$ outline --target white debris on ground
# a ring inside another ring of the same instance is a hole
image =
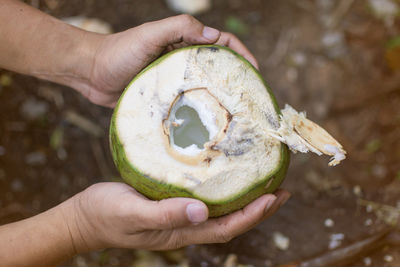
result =
[[[333,227],[335,223],[334,222],[332,219],[328,218],[324,221],[324,226],[328,228],[329,228]]]
[[[20,108],[20,112],[23,117],[28,120],[37,120],[43,118],[47,113],[49,109],[49,106],[47,102],[40,100],[37,99],[32,97],[33,98],[29,98],[23,102]]]
[[[343,233],[335,233],[330,235],[329,249],[334,249],[340,246],[345,237]]]
[[[395,226],[397,225],[399,220],[400,220],[400,209],[396,207],[388,205],[362,199],[358,199],[358,204],[366,207],[366,211],[369,212],[374,212],[375,215],[384,222],[389,225]]]
[[[393,256],[391,255],[385,255],[383,259],[384,259],[385,262],[393,262]]]
[[[360,197],[362,196],[362,190],[360,186],[359,185],[355,185],[353,188],[353,192],[355,196]]]
[[[327,49],[327,53],[330,57],[335,58],[337,58],[345,54],[346,50],[345,41],[345,36],[343,31],[327,31],[322,35],[321,40],[322,45]]]
[[[307,63],[307,57],[305,53],[301,51],[295,51],[290,57],[290,61],[297,67],[302,67],[306,65]]]
[[[238,266],[238,259],[237,255],[233,254],[229,254],[226,258],[225,262],[223,263],[223,267],[234,267]]]
[[[385,19],[392,19],[399,14],[399,7],[397,3],[395,1],[391,0],[369,0],[368,3],[372,11],[377,17]]]
[[[282,114],[280,117],[280,127],[276,130],[270,129],[268,133],[270,136],[288,145],[289,149],[294,153],[298,152],[306,153],[310,151],[319,155],[325,154],[332,157],[328,165],[330,166],[334,166],[338,164],[346,158],[346,152],[339,142],[338,142],[325,130],[312,121],[307,119],[304,112],[298,112],[287,103],[282,111],[281,109]]]
[[[166,2],[169,8],[174,11],[180,13],[185,13],[193,15],[195,15],[206,12],[207,11],[211,8],[211,0],[166,0]]]
[[[290,240],[289,237],[288,237],[283,234],[279,232],[274,232],[273,235],[273,240],[274,244],[278,249],[282,250],[286,250],[288,249],[290,244]]]
[[[67,23],[71,25],[82,29],[88,31],[103,34],[108,34],[113,33],[112,27],[109,23],[96,18],[89,18],[82,16],[77,16],[73,17],[63,18],[62,20]]]
[[[373,211],[373,208],[371,204],[368,204],[366,207],[366,212],[369,213]]]
[[[371,218],[369,218],[365,220],[364,223],[365,226],[371,226],[373,222]]]
[[[370,257],[367,257],[363,258],[364,265],[367,266],[371,266],[372,262],[371,258]]]

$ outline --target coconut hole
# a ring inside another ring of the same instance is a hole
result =
[[[194,144],[200,149],[204,149],[204,144],[209,141],[209,133],[207,129],[203,124],[196,110],[189,106],[183,105],[177,109],[175,113],[175,117],[179,123],[172,127],[171,131],[174,144],[182,148],[188,147]]]

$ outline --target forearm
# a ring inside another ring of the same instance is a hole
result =
[[[1,226],[0,229],[0,258],[1,266],[52,266],[67,259],[76,254],[88,250],[84,241],[79,236],[79,230],[76,225],[73,199],[70,199],[58,206],[36,216],[17,222]]]
[[[87,32],[66,24],[17,0],[0,0],[0,67],[14,71],[74,87],[77,83],[81,83],[90,77],[91,66],[96,50],[97,39],[101,38],[101,35]]]

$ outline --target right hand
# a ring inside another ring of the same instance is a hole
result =
[[[276,212],[279,207],[291,196],[287,191],[281,190],[275,194],[267,194],[262,196],[248,205],[243,209],[222,217],[208,219],[208,210],[206,205],[199,200],[188,198],[172,198],[159,201],[153,201],[144,197],[127,184],[108,182],[93,185],[70,199],[69,209],[64,210],[72,235],[73,243],[78,253],[112,247],[157,250],[175,249],[192,244],[215,243],[227,242],[234,237],[247,231]]]

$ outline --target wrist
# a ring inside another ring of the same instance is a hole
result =
[[[82,192],[81,192],[64,202],[59,206],[61,215],[63,219],[63,222],[68,233],[70,239],[70,243],[74,254],[78,254],[85,253],[90,251],[97,250],[102,248],[101,242],[97,239],[96,235],[96,231],[93,226],[84,209],[82,203],[84,197]]]
[[[82,30],[66,24],[60,21],[56,21],[57,26],[54,32],[55,36],[51,39],[55,40],[53,47],[55,48],[49,51],[49,58],[48,63],[41,66],[37,69],[32,70],[33,76],[68,86],[80,91],[85,90],[85,87],[90,87],[92,72],[95,62],[96,53],[105,35],[95,33]]]
[[[77,88],[82,85],[90,83],[91,69],[94,63],[95,54],[105,35],[102,35],[82,30],[67,24],[38,10],[33,8],[22,1],[4,0],[0,2],[0,24],[2,24],[0,38],[0,68],[6,69]]]

